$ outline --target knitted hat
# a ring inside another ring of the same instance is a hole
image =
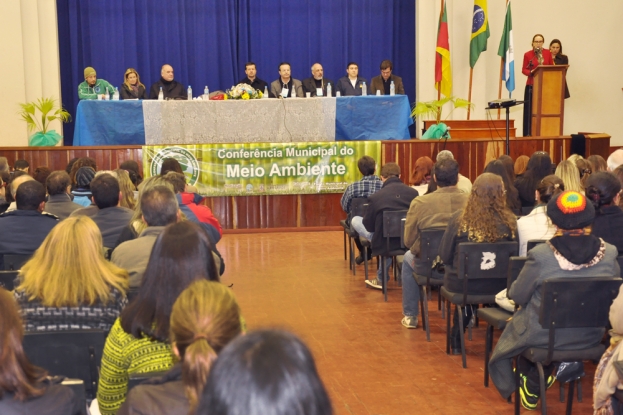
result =
[[[85,79],[92,75],[96,75],[96,72],[94,68],[92,67],[86,67],[84,70],[84,77]]]
[[[86,166],[78,169],[76,173],[76,180],[77,186],[83,188],[88,187],[95,176],[95,170],[90,167]]]
[[[565,230],[580,229],[584,228],[593,223],[595,213],[594,206],[586,200],[585,196],[578,192],[574,191],[564,191],[550,200],[547,206],[547,214],[552,221],[557,227]]]

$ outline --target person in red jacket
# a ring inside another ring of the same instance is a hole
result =
[[[524,54],[522,69],[522,73],[528,77],[525,89],[524,100],[523,133],[524,136],[531,136],[532,95],[533,85],[533,72],[536,67],[540,65],[554,65],[552,56],[549,50],[543,48],[544,44],[544,37],[540,34],[535,34],[532,40],[532,49]]]

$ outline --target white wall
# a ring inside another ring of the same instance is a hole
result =
[[[57,17],[55,0],[4,0],[0,21],[0,73],[3,79],[2,94],[0,101],[0,146],[28,146],[28,134],[25,122],[16,114],[19,110],[18,103],[32,101],[42,97],[53,97],[60,100],[60,70],[58,50]],[[57,122],[50,126],[62,135],[61,124]]]
[[[594,0],[587,4],[584,0],[514,0],[512,4],[516,84],[513,97],[522,101],[526,78],[521,72],[523,54],[530,49],[532,36],[537,33],[544,34],[546,46],[554,37],[561,40],[565,54],[569,56],[570,66],[567,77],[571,97],[565,101],[565,117],[564,134],[571,134],[579,131],[602,132],[611,134],[611,146],[623,146],[623,77],[621,73],[623,66],[623,39],[618,33],[617,26],[623,13],[623,1]],[[504,0],[488,0],[488,9],[491,35],[488,44],[488,50],[481,55],[474,70],[472,101],[477,105],[471,119],[485,119],[486,114],[484,108],[489,100],[497,99],[500,62],[497,52],[504,23],[505,5]],[[440,0],[418,0],[416,15],[416,99],[424,101],[436,99],[437,95],[434,85],[434,55]],[[469,47],[473,2],[468,0],[447,0],[453,79],[453,95],[467,99],[469,80]],[[522,107],[518,106],[511,110],[511,118],[515,119],[518,135],[522,135]],[[466,111],[458,110],[452,114],[451,119],[466,119]],[[504,85],[502,97],[508,96]],[[497,111],[492,111],[492,116],[497,118]]]

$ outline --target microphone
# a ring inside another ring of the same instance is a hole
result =
[[[447,126],[447,127],[443,135],[442,134],[442,138],[443,138],[447,140],[448,139],[448,135],[451,128],[452,127]]]
[[[535,53],[539,54],[541,53],[541,49],[542,48],[538,47],[535,49]]]

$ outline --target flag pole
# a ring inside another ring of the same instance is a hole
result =
[[[441,6],[439,18],[438,29],[439,32],[439,26],[441,23],[443,17],[444,9],[444,0],[441,0],[440,4]],[[437,84],[437,91],[438,89],[437,100],[440,101],[441,99],[441,87],[442,81],[440,80]],[[441,106],[438,110],[437,119],[437,123],[441,122],[440,121],[441,115]]]
[[[504,68],[504,58],[500,57],[500,67],[499,84],[498,99],[501,99],[502,91],[502,76]],[[498,121],[501,117],[501,108],[498,108],[497,115],[497,116]],[[508,0],[506,0],[505,4],[507,7],[508,3]]]
[[[468,101],[471,102],[472,102],[472,90],[473,72],[473,68],[470,68],[469,88],[468,97]],[[470,120],[470,112],[471,106],[468,106],[467,111],[467,120]]]

